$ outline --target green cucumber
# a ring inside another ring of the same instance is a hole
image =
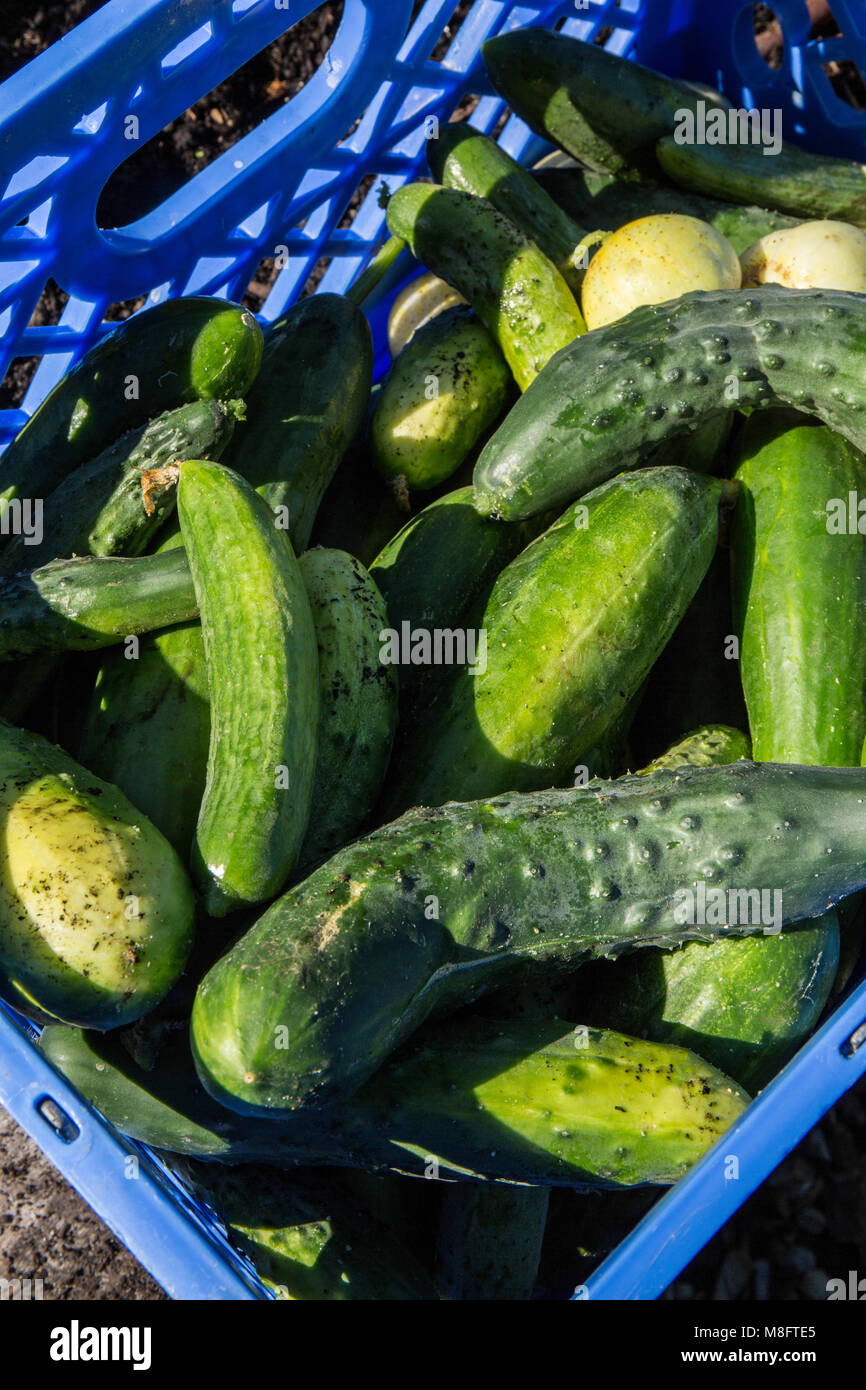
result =
[[[290,543],[267,504],[237,472],[198,459],[182,464],[178,486],[178,515],[200,613],[208,673],[211,724],[207,779],[193,847],[193,870],[209,915],[216,916],[273,898],[291,873],[307,828],[315,763],[319,705],[316,637],[301,574]]]
[[[489,77],[498,92],[535,133],[556,144],[588,168],[630,177],[658,173],[654,144],[660,137],[670,134],[683,111],[695,112],[700,100],[708,110],[730,106],[722,95],[710,89],[697,90],[694,86],[663,75],[594,44],[535,26],[498,35],[483,44],[482,52]]]
[[[368,567],[381,549],[406,523],[406,511],[372,464],[366,431],[362,430],[350,446],[325,493],[315,519],[309,542],[310,546],[345,550]],[[371,394],[371,406],[377,400],[381,389],[377,386]]]
[[[730,549],[722,544],[715,554],[706,575],[680,623],[651,672],[631,731],[632,769],[650,762],[661,750],[682,738],[684,732],[704,725],[723,724],[746,731],[748,723],[739,674],[738,645],[732,613],[730,586]]]
[[[31,573],[0,577],[0,661],[9,661],[44,652],[93,650],[113,645],[129,637],[196,617],[198,609],[192,580],[184,552],[134,558],[116,557],[89,557],[55,561]]]
[[[400,634],[420,632],[465,627],[472,609],[486,602],[496,577],[535,536],[541,528],[533,523],[513,525],[491,522],[481,517],[472,505],[472,489],[468,486],[449,493],[429,504],[391,538],[373,561],[369,569],[387,605],[387,625]],[[405,718],[422,697],[450,668],[421,664],[403,664],[399,673],[400,708]]]
[[[405,240],[418,260],[464,295],[498,343],[521,391],[526,389],[547,361],[560,349],[587,330],[578,307],[560,272],[535,244],[489,202],[457,189],[411,182],[394,192],[387,205],[388,229]]]
[[[151,1011],[181,975],[192,943],[193,901],[190,885],[178,857],[156,829],[112,786],[100,780],[47,740],[0,721],[0,807],[3,819],[3,871],[0,889],[0,997],[40,1020],[45,1015],[98,1030],[120,1027]]]
[[[182,1176],[191,1177],[195,1194],[213,1206],[226,1225],[232,1243],[251,1259],[264,1285],[281,1301],[379,1301],[436,1300],[438,1296],[430,1276],[404,1245],[357,1206],[351,1191],[336,1176],[323,1171],[291,1174],[260,1167],[215,1171],[212,1165],[184,1165]]]
[[[740,668],[756,760],[858,766],[866,730],[866,536],[849,524],[849,495],[866,495],[866,460],[861,452],[829,429],[786,412],[770,412],[747,420],[737,444],[738,478],[743,483],[732,530],[734,617],[740,640]]]
[[[200,625],[196,620],[147,635],[134,648],[128,644],[109,653],[98,672],[79,748],[80,762],[106,780],[112,782],[153,822],[184,860],[188,860],[205,785],[210,725],[210,712],[204,646]],[[161,551],[172,550],[182,543],[178,531],[164,542]]]
[[[737,729],[722,724],[711,724],[692,731],[644,768],[639,770],[638,775],[646,775],[658,771],[686,766],[704,767],[725,764],[752,757],[749,739]]]
[[[638,952],[610,968],[607,980],[594,980],[589,1021],[635,1032],[658,1042],[690,1048],[753,1092],[762,1089],[792,1056],[815,1026],[830,993],[839,960],[839,926],[835,910],[780,936],[687,944],[679,950]]]
[[[559,271],[574,294],[579,295],[586,263],[579,248],[586,232],[544,190],[531,174],[488,136],[463,123],[441,125],[436,136],[427,142],[428,162],[435,181],[487,199],[537,244]]]
[[[801,220],[837,219],[866,227],[866,170],[862,164],[804,150],[787,142],[771,157],[766,157],[766,149],[759,145],[680,144],[668,131],[658,142],[656,149],[658,164],[669,178],[689,191],[706,194],[733,202],[749,204],[757,202]]]
[[[475,667],[462,665],[432,707],[401,737],[385,793],[385,814],[392,816],[412,805],[433,805],[491,795],[510,789],[526,791],[574,782],[575,769],[606,734],[635,695],[695,593],[712,559],[718,537],[719,509],[729,485],[680,469],[646,469],[611,480],[568,510],[501,573],[477,622],[487,641],[477,652]]]
[[[729,241],[738,255],[770,232],[793,228],[799,220],[760,206],[741,206],[650,181],[633,182],[579,168],[540,167],[533,174],[540,185],[572,218],[585,225],[614,231],[626,224],[645,216],[670,213],[691,216],[710,224]]]
[[[219,458],[231,438],[236,418],[243,419],[243,402],[204,400],[177,408],[122,436],[93,460],[78,467],[45,500],[42,511],[43,541],[34,547],[18,536],[5,547],[0,564],[1,573],[35,569],[62,555],[141,555],[175,507],[174,484],[153,492],[150,515],[145,508],[142,491],[142,473],[190,457]]]
[[[293,305],[268,331],[259,375],[246,397],[248,419],[226,453],[225,462],[246,479],[273,508],[286,508],[289,538],[296,555],[306,548],[319,504],[339,464],[362,423],[372,382],[373,352],[369,326],[363,312],[344,297],[328,293],[310,296]]]
[[[300,570],[310,606],[317,644],[320,693],[318,743],[309,823],[298,860],[299,873],[343,845],[359,831],[376,799],[387,767],[397,719],[397,686],[394,670],[379,661],[380,636],[388,621],[384,601],[375,583],[360,562],[342,551],[319,549],[307,551],[300,559]]]
[[[108,333],[53,389],[3,454],[0,464],[0,504],[22,496],[44,498],[74,469],[102,452],[115,438],[164,411],[201,398],[226,399],[245,396],[258,371],[262,353],[262,333],[252,313],[223,299],[193,296],[167,300],[132,316]]]
[[[662,440],[690,433],[712,412],[788,404],[818,417],[857,446],[866,450],[866,408],[859,363],[866,344],[866,301],[862,295],[835,290],[794,290],[767,285],[759,291],[697,291],[664,305],[642,306],[623,319],[599,329],[561,350],[520,398],[480,454],[475,470],[475,504],[483,514],[514,520],[569,501],[620,470],[638,466]]]
[[[370,443],[374,463],[384,478],[415,490],[429,490],[453,475],[500,416],[509,398],[512,378],[504,358],[491,335],[472,311],[460,306],[440,314],[418,330],[392,364],[383,385],[371,423]]]
[[[637,1185],[674,1183],[741,1112],[746,1097],[724,1077],[690,1053],[591,1029],[564,1030],[560,1020],[491,1021],[472,1018],[426,1027],[402,1049],[347,1104],[320,1111],[264,1120],[234,1115],[205,1094],[196,1080],[185,1036],[168,1042],[155,1069],[145,1072],[113,1039],[66,1028],[46,1027],[39,1040],[40,1050],[122,1134],[170,1152],[228,1163],[269,1162],[288,1167],[306,1163],[395,1170],[421,1177],[471,1181],[483,1176],[495,1181],[622,1190]]]
[[[639,952],[607,969],[608,979],[594,980],[590,995],[589,1020],[692,1049],[751,1089],[760,1090],[787,1062],[817,1023],[836,977],[840,954],[839,920],[835,908],[783,935],[689,944],[674,952]],[[661,766],[724,764],[749,755],[742,734],[710,728],[697,731],[645,770],[647,775]]]
[[[192,1041],[202,1082],[224,1104],[245,1114],[323,1105],[355,1091],[429,1013],[467,1002],[487,989],[530,979],[533,964],[543,973],[634,947],[714,939],[731,926],[681,920],[692,893],[696,917],[715,916],[721,891],[784,890],[779,916],[790,923],[814,916],[866,884],[863,849],[866,770],[799,768],[741,761],[730,766],[682,769],[580,787],[416,810],[347,847],[276,902],[209,972],[199,986],[192,1014]],[[740,933],[759,932],[750,898],[751,918],[732,929]],[[699,906],[709,884],[715,892],[706,914]],[[761,904],[763,920],[779,902],[773,895]]]
[[[444,1297],[459,1301],[488,1300],[529,1300],[536,1281],[549,1204],[549,1189],[485,1184],[462,1184],[448,1187],[443,1194],[437,1246],[437,1283]]]

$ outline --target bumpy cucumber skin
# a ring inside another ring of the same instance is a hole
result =
[[[0,558],[0,574],[33,569],[60,557],[90,554],[140,556],[175,507],[174,487],[153,494],[150,517],[144,507],[141,484],[141,470],[159,468],[190,456],[218,460],[230,440],[236,419],[243,414],[243,403],[203,400],[166,412],[144,426],[121,437],[94,459],[80,466],[45,499],[42,514],[43,541],[38,545],[25,544],[24,537],[16,537],[7,545]]]
[[[80,762],[116,786],[152,821],[187,863],[205,786],[210,726],[210,715],[206,661],[200,623],[196,620],[145,636],[139,644],[137,656],[129,658],[124,648],[110,653],[98,671],[79,750]],[[161,553],[182,546],[179,530],[162,542]]]
[[[0,579],[0,660],[8,661],[44,652],[95,650],[121,642],[124,638],[192,619],[197,615],[197,603],[191,575],[183,551],[168,555],[137,557],[86,557],[70,560],[58,560],[30,574],[17,574]]]
[[[588,226],[602,228],[612,231],[638,218],[655,214],[673,213],[692,216],[710,224],[729,241],[738,255],[766,234],[800,225],[798,219],[758,206],[741,206],[650,181],[630,182],[583,169],[550,167],[536,170],[534,176],[544,190],[574,218]]]
[[[775,412],[747,420],[737,444],[737,477],[743,484],[732,526],[732,571],[735,623],[740,636],[740,667],[756,760],[858,766],[866,730],[866,535],[836,534],[829,529],[827,502],[838,498],[847,513],[849,493],[866,491],[866,462],[861,452],[826,427],[802,422],[789,412]]]
[[[711,724],[692,731],[644,768],[639,770],[638,775],[647,775],[654,772],[686,766],[703,767],[721,765],[752,757],[749,739],[740,730],[718,724]]]
[[[658,172],[654,142],[673,130],[677,112],[696,109],[700,95],[691,87],[611,53],[601,47],[535,26],[499,35],[484,43],[482,50],[490,80],[512,109],[538,134],[560,146],[586,167],[629,177]],[[708,108],[714,105],[711,92],[702,94]],[[717,104],[728,105],[719,94]]]
[[[866,172],[861,164],[809,152],[787,142],[775,156],[767,157],[759,145],[738,145],[733,156],[726,145],[678,144],[670,133],[658,141],[656,151],[659,164],[666,175],[689,190],[747,204],[758,202],[802,220],[837,219],[866,227]]]
[[[587,330],[579,309],[561,274],[536,245],[490,203],[457,189],[414,183],[399,188],[388,202],[387,217],[389,230],[406,241],[416,258],[465,296],[499,344],[520,389],[524,391],[549,359],[560,349]]]
[[[268,505],[238,474],[220,465],[197,460],[184,463],[178,485],[178,515],[200,611],[212,713],[207,779],[193,847],[193,869],[209,915],[216,916],[265,901],[279,891],[292,871],[307,826],[315,762],[319,711],[318,666],[315,632],[301,574],[285,530],[280,530]]]
[[[817,416],[861,449],[866,449],[866,407],[859,364],[866,344],[866,302],[862,295],[830,290],[790,290],[780,286],[753,291],[697,291],[663,305],[643,307],[561,350],[514,406],[480,455],[474,472],[475,504],[483,514],[514,520],[569,501],[618,471],[638,466],[662,440],[692,432],[710,412],[787,404]]]
[[[287,507],[289,538],[296,555],[306,548],[319,504],[341,460],[362,423],[372,382],[373,352],[369,325],[362,311],[344,297],[328,293],[311,296],[292,306],[268,331],[259,375],[246,397],[247,418],[225,455],[224,462],[248,480],[272,508]]]
[[[446,1298],[459,1301],[494,1300],[529,1300],[536,1281],[549,1204],[549,1189],[485,1184],[451,1185],[443,1192],[437,1246],[437,1284]]]
[[[515,525],[491,522],[481,517],[472,505],[472,488],[466,485],[436,500],[415,516],[383,548],[370,565],[370,573],[385,599],[389,626],[400,633],[404,621],[410,624],[409,630],[464,627],[475,607],[485,603],[500,571],[541,531],[543,518]],[[399,696],[401,712],[406,716],[447,674],[448,668],[425,665],[401,665],[399,673]]]
[[[435,181],[487,199],[536,243],[558,269],[575,296],[580,292],[584,271],[576,262],[575,252],[586,232],[544,190],[530,173],[489,137],[463,123],[450,123],[440,127],[436,138],[428,141],[428,162]]]
[[[690,1047],[751,1090],[761,1089],[793,1054],[818,1021],[836,976],[840,955],[840,928],[835,908],[783,935],[689,944],[674,952],[639,952],[609,968],[608,979],[593,990],[590,1019],[663,1042]],[[649,773],[663,766],[725,764],[748,755],[748,741],[736,731],[712,726],[696,731],[643,771]]]
[[[528,791],[574,781],[574,770],[620,716],[641,685],[695,593],[715,551],[723,484],[682,469],[646,469],[611,480],[568,511],[501,572],[478,624],[487,635],[486,670],[461,667],[424,718],[401,739],[384,797],[388,818],[411,806],[494,795],[509,789]]]
[[[97,344],[53,389],[4,453],[0,465],[0,501],[22,496],[44,498],[76,467],[100,453],[115,438],[165,410],[200,398],[221,399],[243,397],[255,378],[262,356],[262,333],[252,313],[223,299],[193,296],[165,301],[127,319]],[[128,400],[129,376],[138,380],[137,396]]]
[[[677,923],[675,893],[703,882],[717,889],[784,888],[783,915],[788,922],[814,916],[866,883],[862,844],[866,773],[858,769],[796,768],[742,761],[727,767],[684,769],[578,788],[415,810],[343,850],[273,905],[201,982],[193,1010],[193,1044],[202,1081],[228,1107],[247,1113],[323,1104],[353,1092],[434,1008],[454,1007],[491,987],[527,979],[533,963],[549,968],[642,945],[665,945],[717,936],[724,928]],[[287,1027],[288,1049],[276,1051],[274,1028]]]
[[[384,601],[375,583],[359,561],[342,551],[318,549],[305,552],[299,566],[309,602],[317,641],[320,694],[319,732],[310,819],[296,868],[299,874],[353,838],[365,821],[377,797],[387,767],[397,721],[397,682],[394,668],[379,662],[380,634],[388,622]]]
[[[251,1258],[262,1281],[282,1301],[436,1301],[438,1296],[431,1278],[405,1245],[359,1209],[352,1195],[333,1174],[300,1172],[290,1178],[276,1170],[252,1168],[230,1172],[215,1170],[212,1165],[197,1165],[192,1177],[195,1191],[216,1208],[227,1225],[231,1241]]]
[[[378,470],[387,479],[403,479],[408,488],[423,491],[436,486],[454,474],[502,413],[513,388],[510,369],[490,333],[471,311],[461,307],[444,312],[420,329],[394,361],[381,390],[371,424],[371,451]]]
[[[99,780],[44,738],[0,722],[0,795],[4,824],[3,872],[0,896],[0,995],[24,1012],[98,1029],[117,1028],[150,1012],[172,986],[184,967],[192,943],[193,901],[191,887],[178,857],[156,829],[112,786]]]
[[[321,1111],[262,1119],[235,1115],[210,1098],[197,1083],[185,1037],[169,1042],[154,1070],[144,1072],[113,1039],[49,1026],[38,1043],[49,1060],[121,1133],[170,1152],[232,1163],[321,1164],[428,1175],[432,1156],[443,1178],[611,1189],[676,1181],[740,1112],[745,1098],[722,1076],[690,1053],[590,1029],[563,1032],[560,1020],[489,1021],[475,1018],[424,1027],[347,1103]]]

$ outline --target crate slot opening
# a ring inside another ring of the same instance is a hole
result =
[[[95,213],[97,226],[103,230],[124,228],[155,210],[162,202],[188,184],[189,180],[231,149],[300,92],[324,64],[343,18],[343,0],[336,0],[332,5],[321,5],[258,52],[226,79],[139,147],[113,171],[101,190]]]
[[[80,1136],[80,1129],[73,1119],[64,1111],[60,1105],[49,1096],[44,1096],[36,1104],[36,1109],[41,1117],[63,1143],[71,1144]]]

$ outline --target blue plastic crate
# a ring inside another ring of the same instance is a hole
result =
[[[484,78],[479,45],[494,32],[541,22],[591,41],[605,26],[607,47],[671,73],[716,82],[736,105],[770,105],[784,110],[785,131],[811,147],[860,156],[866,145],[866,116],[835,98],[822,66],[828,60],[862,56],[863,0],[833,0],[847,38],[807,45],[808,21],[801,0],[773,0],[787,37],[784,66],[773,73],[758,55],[751,33],[751,6],[732,0],[701,6],[697,0],[476,0],[439,62],[430,57],[453,15],[457,0],[427,0],[410,26],[411,0],[346,0],[340,30],[321,68],[300,93],[145,217],[121,229],[99,231],[93,214],[107,178],[135,149],[317,5],[295,0],[113,0],[0,87],[0,376],[15,357],[41,358],[21,410],[0,412],[0,444],[9,440],[59,377],[104,333],[109,305],[146,294],[149,302],[192,291],[240,299],[264,256],[286,260],[263,306],[262,320],[273,320],[297,297],[321,259],[331,262],[318,288],[345,291],[385,233],[377,186],[398,187],[423,166],[427,116],[446,118],[467,92],[482,97],[470,120],[481,130],[494,130],[505,109]],[[167,1291],[175,1298],[242,1299],[268,1297],[249,1262],[232,1250],[215,1215],[188,1194],[159,1156],[117,1135],[38,1054],[28,1022],[0,1006],[0,1101]],[[865,980],[702,1162],[663,1198],[574,1297],[651,1300],[661,1292],[822,1115],[866,1070],[866,985]],[[49,277],[70,295],[58,325],[30,327],[30,318]],[[531,163],[546,147],[513,116],[497,136],[514,156]],[[349,227],[339,226],[355,191],[370,174],[374,179]],[[386,301],[370,316],[383,360]]]

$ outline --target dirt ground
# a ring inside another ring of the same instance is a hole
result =
[[[166,1295],[71,1187],[63,1181],[40,1150],[0,1106],[0,1279],[42,1280],[41,1295],[44,1300],[135,1301],[165,1300]]]

